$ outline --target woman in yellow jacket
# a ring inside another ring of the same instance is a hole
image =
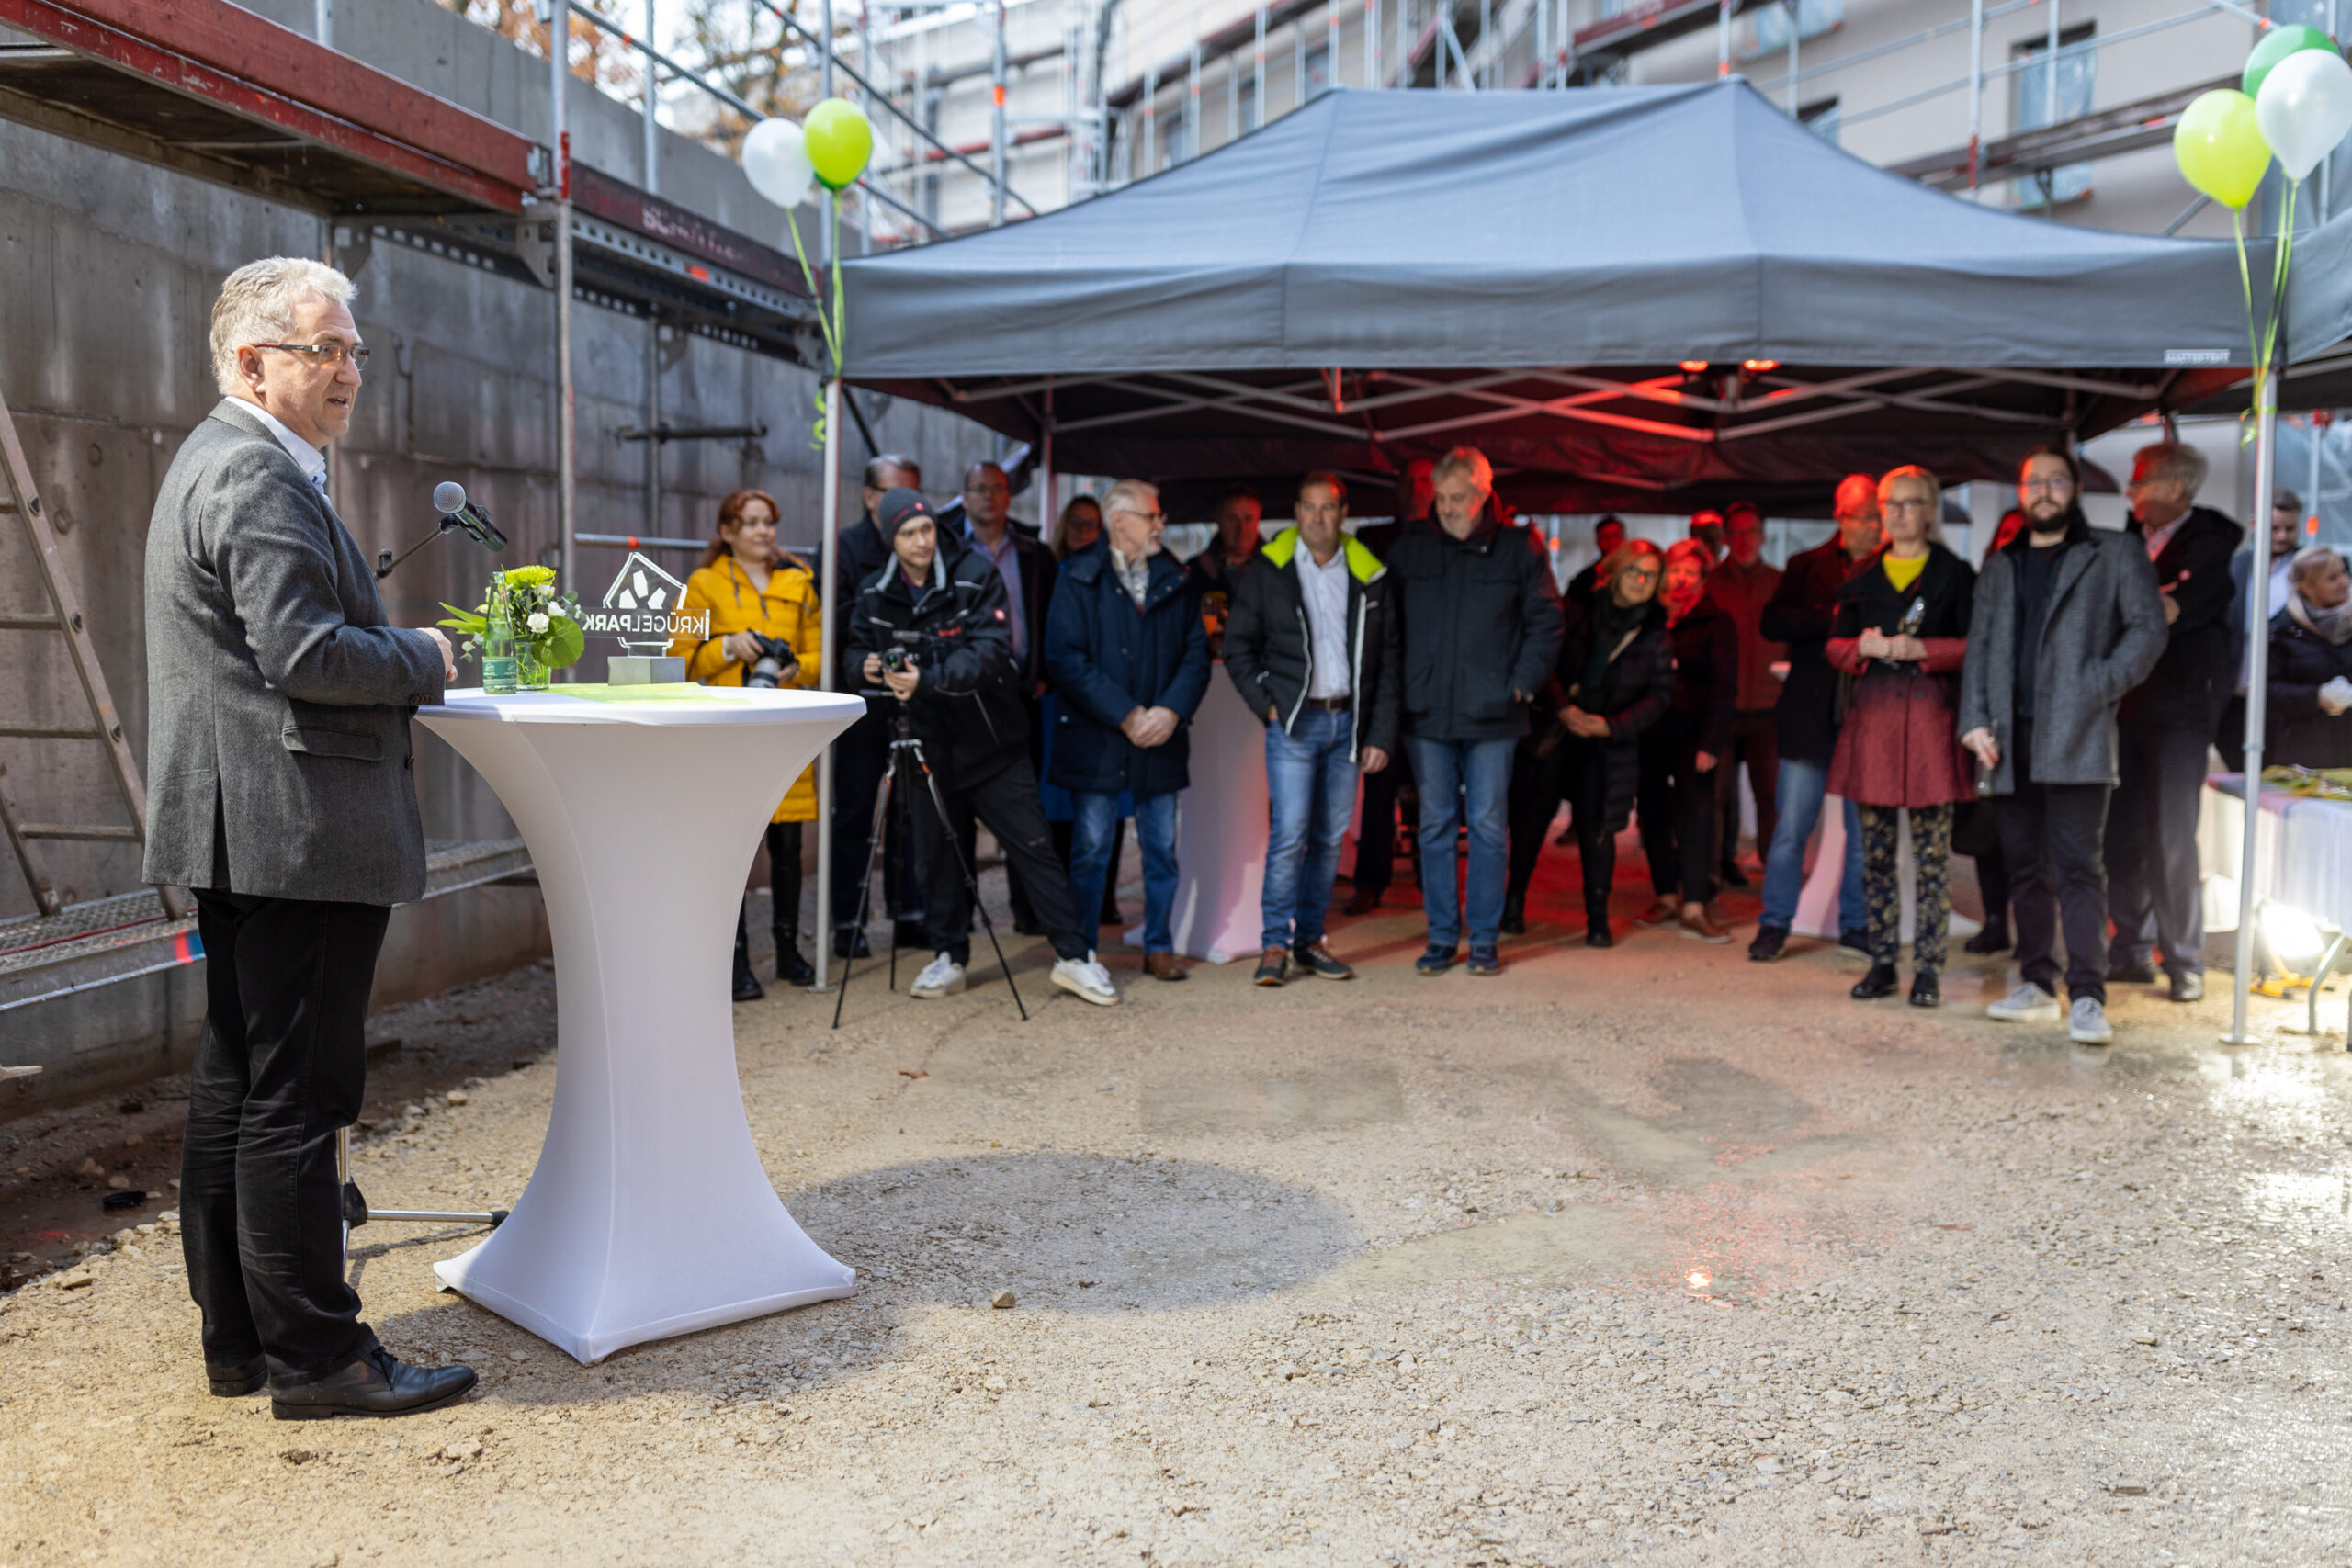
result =
[[[680,608],[686,613],[706,609],[711,615],[707,638],[682,636],[672,644],[671,654],[687,658],[689,678],[706,684],[741,685],[763,656],[753,632],[789,646],[792,660],[776,671],[773,684],[784,688],[814,687],[820,660],[820,608],[818,591],[810,572],[783,555],[776,542],[777,504],[767,492],[746,489],[731,493],[719,505],[716,536],[689,578]],[[790,785],[765,832],[771,869],[777,981],[797,986],[812,984],[816,975],[797,947],[802,879],[802,824],[816,818],[814,764]],[[736,1001],[757,999],[764,994],[750,965],[745,923],[740,912],[735,942],[733,993]]]

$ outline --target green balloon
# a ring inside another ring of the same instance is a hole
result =
[[[2302,24],[2290,24],[2267,28],[2250,54],[2242,77],[2242,90],[2249,96],[2256,96],[2270,70],[2289,55],[2307,49],[2336,50],[2335,41],[2321,28]]]
[[[2213,89],[2199,96],[2187,108],[2175,127],[2174,146],[2178,165],[2188,183],[2202,194],[2232,209],[2243,209],[2257,190],[2273,155],[2260,134],[2253,99],[2233,89]]]
[[[813,107],[803,121],[804,146],[815,176],[830,190],[837,192],[853,184],[866,167],[873,150],[873,131],[865,115],[854,105],[839,97],[825,98]]]

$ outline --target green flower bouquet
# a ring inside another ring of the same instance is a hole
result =
[[[576,598],[559,593],[554,570],[536,564],[492,573],[483,604],[469,611],[443,603],[450,616],[438,625],[460,635],[459,653],[481,660],[484,690],[492,694],[548,688],[552,671],[576,663],[585,652],[585,638]]]

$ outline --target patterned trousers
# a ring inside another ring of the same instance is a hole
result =
[[[1912,842],[1917,874],[1917,902],[1913,954],[1915,970],[1939,973],[1945,964],[1951,904],[1949,869],[1954,807],[1948,803],[1909,809]],[[1900,952],[1900,890],[1897,869],[1900,807],[1862,805],[1859,807],[1864,854],[1864,897],[1870,953],[1874,963],[1894,964]]]

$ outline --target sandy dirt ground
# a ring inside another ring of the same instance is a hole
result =
[[[1998,962],[1955,966],[1940,1013],[1847,998],[1855,968],[1819,946],[1774,966],[1658,931],[1596,953],[1556,920],[1511,945],[1502,978],[1415,977],[1419,915],[1396,907],[1339,931],[1363,978],[1259,990],[1239,964],[1153,984],[1123,960],[1127,1005],[1101,1010],[1046,988],[1042,944],[1020,944],[1034,1020],[1017,1021],[1000,981],[928,1004],[862,982],[838,1034],[817,998],[784,990],[735,1011],[745,1104],[769,1173],[799,1221],[862,1278],[857,1297],[627,1351],[586,1368],[466,1300],[435,1292],[429,1265],[473,1245],[475,1233],[379,1225],[358,1233],[355,1265],[372,1324],[401,1355],[472,1361],[483,1386],[460,1406],[401,1421],[277,1424],[265,1399],[208,1396],[172,1224],[152,1209],[113,1243],[0,1299],[0,1564],[1023,1563],[2342,1563],[2352,1557],[2352,1413],[2346,1404],[2348,1062],[2339,1036],[2221,1049],[2226,999],[2177,1009],[2143,987],[2116,993],[2117,1044],[2074,1049],[2056,1026],[1988,1022]],[[478,1065],[454,1089],[379,1111],[356,1173],[379,1203],[509,1202],[531,1174],[558,1071],[545,975],[528,972],[378,1020],[377,1034]],[[2266,1030],[2301,1011],[2266,1003]]]

